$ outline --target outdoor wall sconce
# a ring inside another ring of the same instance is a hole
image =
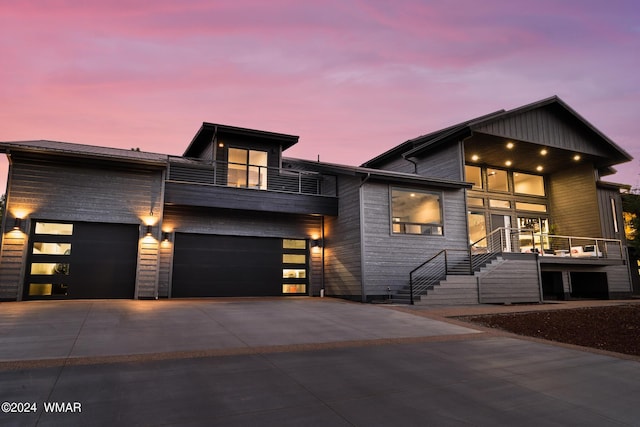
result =
[[[312,240],[311,241],[311,247],[314,248],[321,248],[323,245],[322,239],[314,239]]]
[[[12,228],[14,230],[21,230],[22,224],[22,219],[17,217],[14,220],[14,224]]]
[[[152,227],[151,225],[147,225],[146,228],[146,236],[152,236]]]
[[[162,241],[165,242],[170,242],[170,234],[167,232],[163,232],[162,235]]]

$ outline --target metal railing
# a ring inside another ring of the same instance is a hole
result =
[[[502,227],[493,231],[485,237],[475,242],[470,245],[470,252],[472,256],[472,265],[478,264],[497,253],[536,253],[542,256],[578,258],[583,259],[595,258],[610,259],[625,259],[621,240],[600,238],[559,235],[536,232],[532,230],[519,230],[506,227]]]
[[[414,304],[414,295],[421,295],[431,289],[441,281],[445,279],[447,275],[467,275],[472,273],[470,269],[470,256],[468,250],[443,249],[439,252],[410,272],[410,303]]]
[[[216,161],[205,164],[189,164],[171,163],[169,169],[167,180],[177,182],[205,184],[237,188],[246,188],[300,194],[336,196],[336,176],[322,174],[315,172],[256,165],[250,165],[238,163]]]

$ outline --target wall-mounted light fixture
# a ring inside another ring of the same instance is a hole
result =
[[[170,233],[168,232],[163,232],[162,235],[162,241],[165,242],[170,242]]]
[[[14,230],[21,230],[22,226],[22,218],[16,217],[14,220],[14,224],[12,228]]]
[[[152,225],[146,225],[146,236],[152,236]]]
[[[321,248],[323,245],[322,239],[312,239],[311,242],[311,248]]]

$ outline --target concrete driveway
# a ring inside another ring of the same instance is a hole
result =
[[[79,301],[0,303],[0,404],[0,425],[269,425],[324,426],[343,425],[380,426],[433,425],[584,425],[603,426],[640,425],[640,365],[637,361],[501,335],[456,324],[427,311],[397,309],[389,306],[360,304],[325,298],[290,298],[284,299],[228,299],[152,301]]]

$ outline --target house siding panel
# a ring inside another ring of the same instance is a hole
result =
[[[600,225],[600,209],[596,192],[595,178],[592,165],[582,164],[550,175],[549,184],[549,196],[551,221],[556,227],[554,234],[575,236],[602,237],[602,231]]]
[[[430,153],[428,157],[422,157],[417,160],[418,166],[418,174],[423,176],[437,178],[456,180],[462,180],[464,175],[462,166],[464,162],[462,158],[462,151],[460,147],[460,143],[453,143],[442,147]]]
[[[341,177],[338,181],[338,188],[339,200],[337,217],[326,217],[325,222],[325,287],[327,295],[359,300],[362,296],[361,257],[360,222],[360,194],[359,189],[360,179],[353,177]]]
[[[451,249],[466,250],[467,232],[463,190],[442,191],[421,187],[426,190],[439,192],[442,196],[444,224],[444,236],[392,235],[390,227],[390,185],[386,183],[367,182],[363,188],[364,220],[364,245],[366,249],[364,260],[364,278],[366,297],[371,298],[387,295],[387,287],[393,293],[408,285],[410,271],[443,249]]]
[[[140,224],[153,210],[157,215],[161,211],[162,177],[161,171],[125,169],[99,164],[58,163],[36,160],[14,155],[12,159],[8,197],[9,215],[13,215],[16,210],[28,213],[29,218],[52,220],[132,224]],[[22,249],[14,248],[10,239],[3,243],[1,275],[3,284],[10,283],[2,288],[5,298],[20,298],[19,285],[23,282],[24,273],[17,269],[8,267]],[[141,298],[151,298],[156,295],[157,279],[145,271],[149,263],[153,264],[153,251],[146,248],[138,254],[139,272],[136,283],[136,295]],[[27,262],[23,253],[19,263]]]

